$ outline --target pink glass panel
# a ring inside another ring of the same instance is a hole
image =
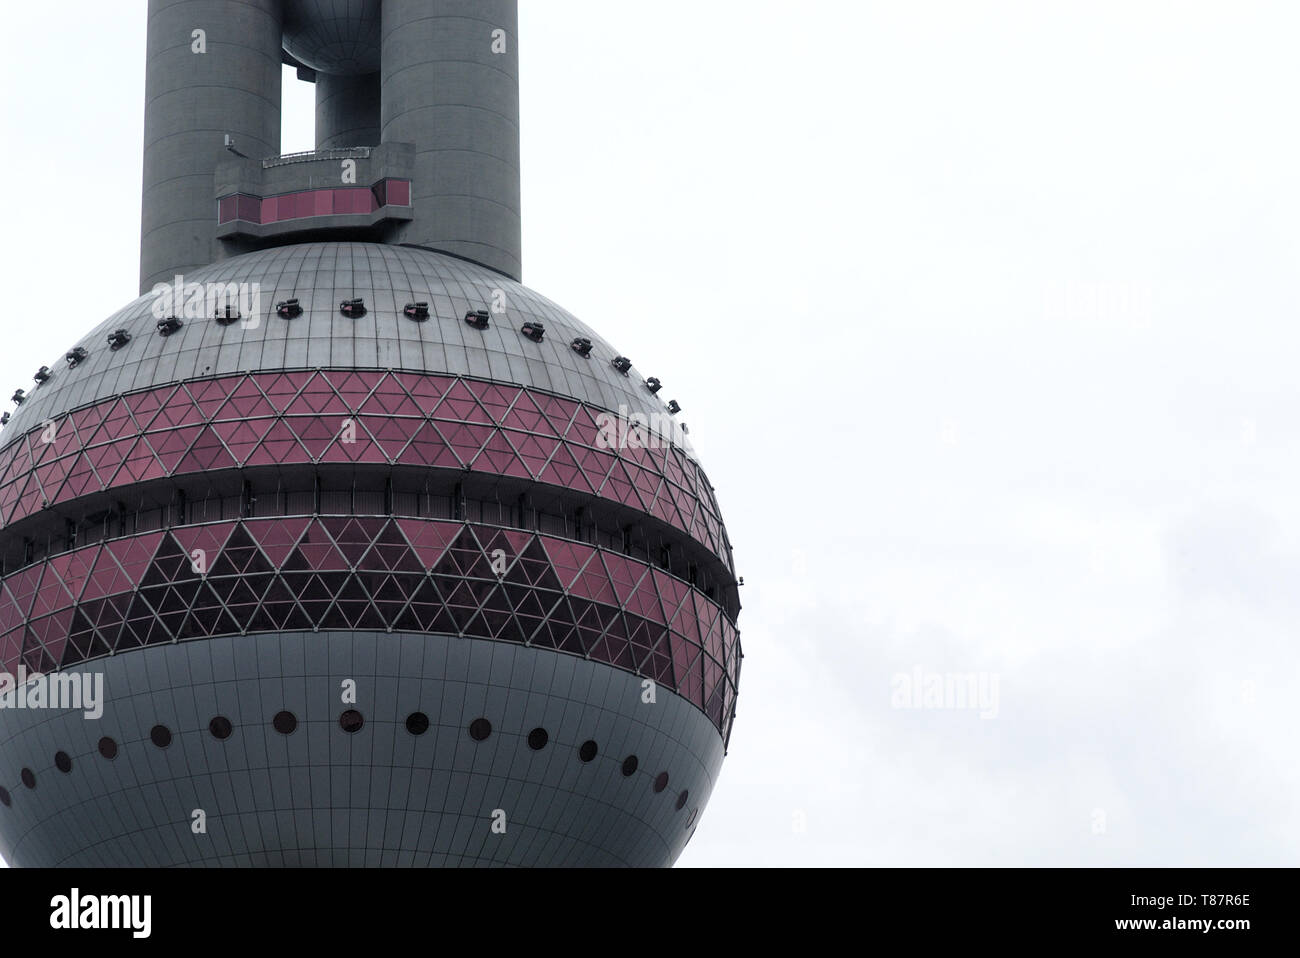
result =
[[[387,205],[404,206],[409,206],[411,185],[409,181],[403,180],[390,179],[385,181]]]
[[[701,471],[675,451],[628,450],[618,455],[573,440],[594,441],[597,429],[591,407],[515,387],[442,376],[362,371],[303,371],[222,377],[111,399],[72,413],[62,420],[58,442],[32,451],[38,428],[0,452],[0,466],[8,462],[0,496],[0,516],[11,522],[51,504],[142,479],[232,467],[309,461],[313,456],[341,461],[396,462],[455,469],[471,462],[474,471],[531,478],[630,504],[687,531],[719,554],[725,553],[725,538],[711,494],[702,502],[690,489],[707,490]],[[358,442],[345,448],[337,443],[339,418],[353,416],[359,406],[371,415],[359,422]],[[294,416],[289,425],[276,417],[287,408]],[[662,471],[688,484],[665,483]],[[147,426],[147,441],[140,440],[141,426]],[[203,421],[218,421],[205,431]]]

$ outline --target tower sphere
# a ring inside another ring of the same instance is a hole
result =
[[[358,76],[378,71],[380,67],[381,0],[286,0],[284,8],[284,49],[299,61],[317,71],[337,76]]]
[[[741,663],[739,583],[717,499],[681,423],[670,369],[640,369],[623,350],[521,281],[517,0],[149,0],[139,297],[87,332],[79,297],[51,296],[48,306],[78,326],[0,416],[0,852],[11,866],[665,866],[677,858],[703,819],[732,731]],[[280,95],[287,50],[316,89],[316,149],[282,153]]]

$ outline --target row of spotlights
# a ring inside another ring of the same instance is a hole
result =
[[[276,303],[276,314],[285,320],[302,316],[303,310],[297,297]],[[363,297],[342,301],[339,308],[346,317],[359,318],[367,313]],[[430,315],[428,302],[415,302],[404,305],[403,314],[414,321],[426,321]],[[473,328],[484,331],[490,324],[490,314],[486,309],[466,312],[465,322]],[[216,312],[215,318],[219,325],[229,326],[243,318],[238,309],[227,305]],[[541,343],[545,335],[545,324],[533,321],[524,324],[519,331],[535,343]],[[172,335],[185,324],[177,317],[171,316],[157,322],[158,333],[165,338]],[[117,329],[106,338],[111,351],[117,351],[128,343],[132,337],[125,329]],[[577,337],[570,344],[573,352],[588,359],[594,346],[589,338]],[[65,355],[69,368],[74,368],[87,358],[88,351],[79,345]],[[611,361],[611,365],[626,377],[633,364],[627,357],[619,356]],[[50,379],[53,373],[44,365],[33,377],[39,386]],[[652,394],[657,394],[663,386],[657,377],[649,377],[644,383]],[[20,406],[26,399],[25,390],[18,389],[11,400]],[[675,415],[681,410],[680,405],[674,400],[668,403],[668,410]],[[10,417],[6,412],[0,425],[7,424]]]

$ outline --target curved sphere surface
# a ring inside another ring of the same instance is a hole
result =
[[[381,0],[285,0],[283,47],[299,61],[316,70],[334,75],[353,76],[376,72],[380,67]]]
[[[696,827],[725,755],[739,678],[738,599],[731,552],[711,486],[662,403],[610,344],[551,301],[486,268],[430,250],[362,243],[310,243],[255,252],[202,269],[131,303],[76,343],[18,408],[0,438],[0,674],[38,676],[8,695],[0,714],[0,854],[15,865],[665,865],[674,862]]]

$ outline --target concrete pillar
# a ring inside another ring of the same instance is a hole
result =
[[[141,292],[148,292],[156,282],[170,282],[173,276],[211,263],[219,258],[215,240],[216,218],[213,177],[218,162],[227,157],[223,137],[231,135],[239,152],[256,159],[280,153],[282,40],[281,1],[272,0],[149,0],[147,50],[143,193],[141,237]]]
[[[383,142],[411,142],[416,148],[413,184],[414,219],[395,240],[431,247],[470,259],[518,279],[522,279],[517,0],[382,0],[381,133]]]
[[[324,73],[316,73],[316,150],[322,150],[344,147],[365,146],[377,146],[380,142],[380,74],[376,72],[354,77],[336,76]]]

